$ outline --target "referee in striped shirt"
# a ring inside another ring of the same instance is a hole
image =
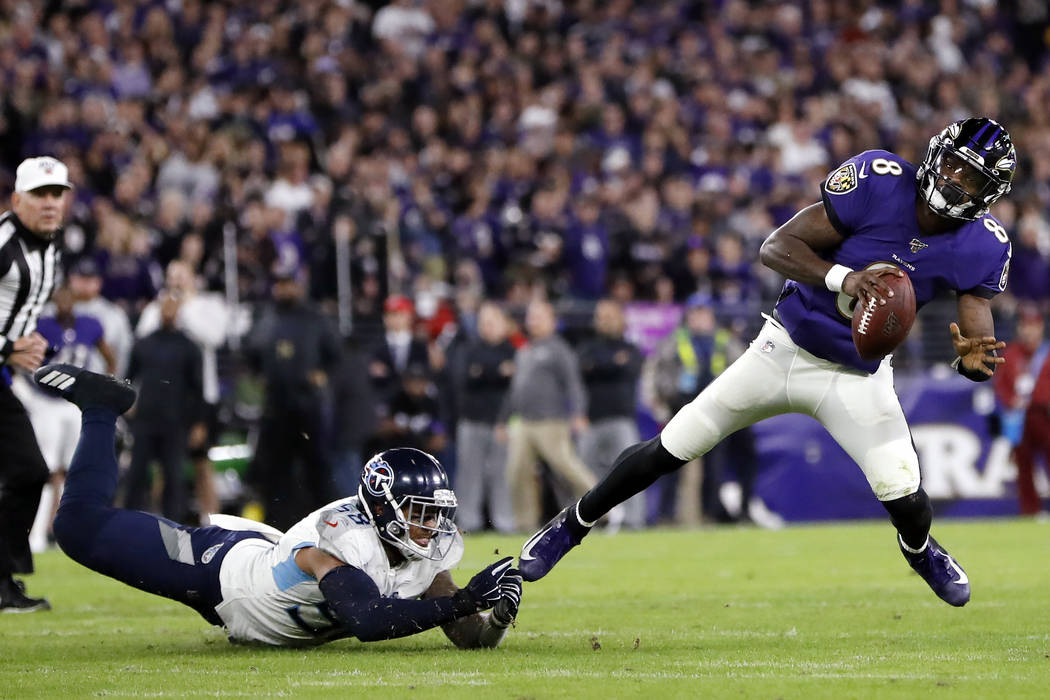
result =
[[[27,537],[38,507],[42,487],[49,478],[49,472],[42,456],[26,410],[11,391],[11,372],[18,369],[31,372],[41,366],[48,343],[36,330],[37,318],[55,286],[59,253],[54,240],[62,225],[71,198],[67,167],[56,159],[45,156],[23,160],[16,170],[15,192],[11,195],[11,210],[0,214],[0,359],[2,363],[0,387],[0,612],[28,612],[51,609],[47,599],[27,597],[23,583],[12,578],[14,574],[33,573],[33,564]]]

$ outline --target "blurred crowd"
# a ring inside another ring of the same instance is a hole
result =
[[[819,183],[838,163],[862,149],[886,148],[918,163],[932,134],[953,120],[976,114],[994,117],[1009,128],[1021,157],[1012,195],[995,207],[1014,242],[1009,292],[996,307],[1009,318],[1018,299],[1047,312],[1050,296],[1050,8],[1027,0],[694,1],[568,0],[259,0],[252,2],[181,0],[0,0],[0,190],[10,191],[15,166],[25,156],[49,154],[64,160],[78,189],[63,246],[78,301],[111,316],[123,313],[134,323],[167,292],[211,294],[230,333],[206,346],[202,389],[213,407],[234,391],[223,361],[232,347],[273,386],[300,347],[269,347],[290,308],[311,308],[319,324],[338,318],[333,337],[316,335],[316,365],[291,396],[317,391],[324,416],[297,415],[296,420],[334,425],[334,464],[351,463],[397,421],[393,395],[414,408],[429,396],[437,425],[423,444],[453,455],[458,414],[453,391],[457,351],[478,339],[483,300],[495,300],[524,342],[527,304],[540,300],[585,310],[569,348],[579,353],[594,302],[677,304],[703,298],[722,329],[736,334],[776,297],[782,281],[756,262],[760,241],[799,209],[817,200]],[[376,350],[395,336],[415,343],[383,373]],[[293,409],[296,401],[266,401],[261,412]],[[362,409],[358,398],[367,389],[379,410]],[[408,322],[391,329],[390,315],[408,312]],[[587,480],[578,475],[567,480],[577,491]],[[116,365],[126,371],[130,344]]]

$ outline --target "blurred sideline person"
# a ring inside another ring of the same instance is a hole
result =
[[[1007,344],[1003,354],[1006,363],[995,375],[995,390],[1000,404],[1005,410],[1003,414],[1003,432],[1014,446],[1013,456],[1016,464],[1019,507],[1021,515],[1036,515],[1044,511],[1034,483],[1035,463],[1039,458],[1050,476],[1050,361],[1050,342],[1044,337],[1045,321],[1037,307],[1023,306],[1018,317],[1016,340]]]
[[[788,279],[770,318],[744,354],[676,415],[655,439],[627,448],[610,475],[526,542],[519,560],[525,580],[541,579],[614,506],[707,451],[732,432],[772,415],[797,412],[814,416],[857,463],[897,529],[897,545],[907,562],[942,600],[956,607],[968,603],[971,583],[962,568],[930,534],[933,507],[921,486],[918,460],[904,414],[894,390],[890,356],[874,362],[861,359],[853,342],[849,317],[855,304],[884,301],[891,293],[873,262],[892,260],[908,270],[919,309],[939,292],[956,291],[958,320],[948,326],[957,358],[952,366],[971,381],[987,381],[1004,360],[996,354],[1005,344],[996,340],[989,300],[1005,289],[1011,252],[1010,240],[1002,224],[987,213],[991,205],[1010,190],[1017,156],[1007,130],[988,118],[971,118],[953,123],[931,139],[925,157],[918,167],[887,151],[870,150],[850,158],[826,178],[821,202],[806,207],[768,237],[761,249],[762,262]]]
[[[588,399],[588,413],[589,425],[580,438],[580,455],[584,463],[603,477],[611,469],[616,457],[627,447],[640,439],[636,415],[642,359],[639,349],[624,337],[626,326],[622,305],[612,299],[601,299],[595,306],[593,324],[597,335],[579,346],[578,355],[581,372]],[[624,526],[634,530],[646,525],[646,501],[644,492],[634,496],[610,514],[609,530]]]
[[[430,373],[425,365],[414,363],[405,368],[400,374],[400,386],[390,398],[388,403],[377,405],[377,429],[365,444],[365,452],[371,454],[397,446],[413,447],[434,454],[443,451],[447,443],[446,428],[440,416],[441,411],[436,388]]]
[[[177,325],[181,299],[175,292],[165,291],[160,294],[160,327],[134,343],[127,379],[138,387],[138,399],[130,422],[133,439],[131,462],[127,479],[126,507],[152,511],[151,468],[154,459],[160,464],[163,481],[161,513],[169,519],[182,522],[189,516],[184,469],[188,453],[188,436],[203,431],[202,414],[203,397],[202,360],[200,349]]]
[[[355,489],[364,460],[364,444],[373,431],[376,421],[372,388],[368,378],[365,355],[352,336],[343,343],[341,363],[332,381],[333,427],[330,447],[332,456],[333,484],[337,493],[350,493]]]
[[[429,353],[426,343],[414,335],[413,328],[415,317],[415,308],[413,303],[408,297],[401,295],[391,295],[383,303],[383,316],[384,336],[369,350],[368,371],[375,397],[382,403],[388,403],[401,387],[401,376],[407,367],[421,365],[430,367]]]
[[[13,574],[31,574],[34,569],[28,536],[38,509],[42,488],[50,476],[26,410],[10,389],[13,371],[35,371],[43,361],[49,343],[36,329],[37,319],[56,283],[59,251],[54,239],[62,228],[71,200],[67,165],[49,156],[25,159],[17,168],[10,211],[0,214],[0,357],[3,365],[0,375],[0,442],[5,456],[0,461],[0,612],[29,612],[51,609],[47,599],[27,597],[23,582],[14,580]]]
[[[478,337],[470,341],[453,357],[452,380],[459,418],[456,429],[457,470],[455,474],[456,491],[459,499],[458,522],[463,530],[469,532],[484,529],[486,511],[493,528],[501,532],[513,532],[514,524],[507,479],[507,434],[501,419],[515,367],[514,360],[516,350],[510,341],[508,320],[502,308],[494,302],[484,302],[478,308],[477,325]]]
[[[265,396],[257,446],[249,475],[254,486],[260,489],[267,523],[282,530],[295,522],[303,501],[315,503],[327,501],[331,494],[331,471],[326,443],[326,409],[329,404],[329,377],[339,368],[341,347],[329,323],[315,308],[304,301],[304,287],[294,270],[280,271],[272,286],[273,302],[251,329],[246,346],[247,358],[265,379]]]
[[[430,455],[413,449],[396,449],[374,456],[362,471],[357,494],[333,502],[299,520],[286,533],[233,516],[214,516],[229,526],[187,527],[155,515],[111,507],[119,473],[114,450],[115,419],[135,401],[135,391],[125,382],[60,363],[42,368],[34,376],[41,387],[76,404],[82,410],[82,431],[56,521],[56,539],[65,553],[80,564],[144,591],[187,604],[211,624],[223,626],[231,642],[306,647],[353,635],[364,642],[403,637],[441,625],[449,638],[459,647],[497,647],[517,614],[522,582],[508,556],[480,571],[460,590],[448,572],[462,559],[465,544],[454,523],[456,501],[441,465]]]
[[[132,347],[135,339],[127,313],[121,306],[101,296],[102,280],[98,265],[92,258],[84,257],[76,262],[69,271],[68,282],[74,297],[74,314],[97,318],[104,328],[104,339],[113,351],[116,361],[116,376],[123,377],[126,373]],[[95,372],[103,369],[102,364],[90,364],[86,367]]]
[[[695,293],[687,299],[680,326],[661,342],[646,362],[643,372],[643,391],[657,418],[663,425],[743,353],[744,348],[731,331],[719,325],[713,307],[714,299],[705,293]],[[715,522],[753,521],[766,527],[780,527],[782,523],[777,515],[769,512],[759,500],[751,498],[758,463],[752,429],[745,427],[727,436],[699,460],[693,460],[682,469],[658,479],[656,486],[663,486],[661,497],[671,488],[675,518],[681,524],[698,524],[702,518]],[[730,471],[736,475],[739,492],[739,504],[721,496]]]
[[[507,408],[510,418],[508,432],[508,479],[510,484],[516,527],[520,531],[530,530],[538,524],[541,516],[541,481],[537,460],[543,459],[557,478],[561,478],[574,495],[583,493],[595,483],[595,476],[577,456],[572,434],[580,434],[587,428],[586,397],[576,355],[567,342],[556,333],[556,318],[553,307],[548,301],[534,300],[527,307],[525,323],[530,342],[517,351]]]
[[[180,303],[175,327],[185,333],[200,349],[202,361],[202,412],[199,422],[192,427],[188,436],[189,454],[194,463],[197,512],[202,518],[209,513],[219,512],[220,506],[216,492],[213,466],[208,457],[208,448],[218,440],[220,392],[216,351],[225,343],[229,317],[225,301],[220,294],[199,291],[199,279],[189,264],[181,260],[175,260],[168,264],[166,272],[166,290],[179,297]],[[144,308],[135,330],[136,336],[142,339],[161,326],[161,300],[151,302]]]
[[[35,552],[43,551],[51,534],[51,527],[63,486],[64,478],[79,436],[80,422],[77,409],[66,402],[44,393],[26,376],[20,374],[14,378],[12,388],[28,412],[43,456],[51,473],[50,481],[44,490],[30,536],[31,549]],[[43,316],[38,321],[37,330],[47,341],[52,360],[83,367],[102,361],[109,373],[115,372],[115,355],[104,340],[102,327],[98,320],[90,316],[74,314],[72,291],[67,286],[56,288],[53,297],[53,315]]]
[[[643,392],[656,420],[662,425],[686,405],[739,355],[741,350],[733,346],[731,335],[724,329],[718,327],[713,308],[714,299],[705,293],[695,293],[686,300],[679,325],[672,333],[661,341],[646,361],[643,373]],[[654,485],[659,491],[659,517],[673,517],[679,524],[696,525],[701,521],[701,513],[707,514],[709,504],[700,494],[710,488],[711,476],[706,455],[686,464],[682,469],[662,477]]]

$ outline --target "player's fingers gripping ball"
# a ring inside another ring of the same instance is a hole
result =
[[[893,296],[883,295],[886,304],[880,304],[878,298],[871,295],[859,297],[852,318],[852,333],[855,346],[860,357],[866,361],[880,360],[895,349],[907,336],[914,322],[916,314],[915,294],[909,276],[896,268],[888,268],[879,274],[879,282],[893,292]]]

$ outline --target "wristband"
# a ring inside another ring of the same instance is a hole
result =
[[[839,264],[834,264],[829,270],[825,277],[825,285],[830,291],[838,293],[842,291],[842,285],[846,276],[855,270]]]
[[[961,362],[962,358],[957,356],[950,365],[961,375],[971,381],[978,382],[983,382],[991,379],[991,376],[984,373],[978,370],[970,370],[964,367]],[[991,355],[996,356],[994,349]]]

